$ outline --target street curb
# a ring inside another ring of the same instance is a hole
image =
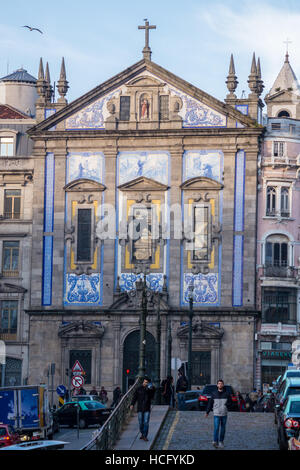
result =
[[[158,429],[150,446],[150,449],[148,450],[152,450],[157,440],[157,438],[165,422],[167,417],[170,410],[170,407],[165,411],[164,416]]]

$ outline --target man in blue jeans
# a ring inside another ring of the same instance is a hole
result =
[[[214,435],[213,446],[216,448],[224,448],[224,442],[226,427],[228,408],[227,408],[231,401],[231,396],[225,389],[223,380],[220,379],[217,383],[217,390],[213,391],[210,399],[208,403],[206,412],[206,416],[208,418],[209,412],[213,410],[214,418]]]
[[[141,433],[140,440],[148,441],[147,435],[148,436],[150,416],[151,405],[151,401],[154,396],[155,392],[155,388],[148,377],[144,377],[143,384],[137,388],[133,396],[130,408],[132,410],[137,401],[137,410],[138,414],[139,428]]]

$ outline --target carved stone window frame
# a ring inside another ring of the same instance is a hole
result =
[[[100,268],[100,255],[98,255],[96,262],[97,266],[93,270],[95,249],[97,248],[96,230],[97,224],[97,215],[94,203],[96,201],[98,205],[97,210],[98,214],[103,201],[103,192],[106,188],[103,184],[90,180],[81,178],[67,184],[63,189],[71,196],[67,198],[67,210],[70,215],[71,224],[69,226],[65,226],[65,243],[67,243],[67,254],[68,272],[77,272],[92,271],[97,272]],[[90,261],[79,261],[77,258],[77,252],[78,234],[77,230],[78,224],[78,209],[92,209],[91,220],[91,254]],[[76,267],[72,267],[71,253],[72,249],[74,254],[74,264]],[[75,209],[73,209],[73,203],[76,203]],[[76,212],[73,215],[73,210]]]

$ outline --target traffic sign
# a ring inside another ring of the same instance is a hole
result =
[[[72,379],[72,383],[73,387],[78,388],[82,387],[84,382],[84,381],[83,377],[78,375],[79,376],[74,376]]]
[[[66,387],[63,385],[59,385],[56,390],[57,394],[62,397],[65,396],[66,392]]]
[[[72,368],[73,375],[74,374],[79,375],[84,372],[84,370],[82,366],[78,360],[76,360]]]

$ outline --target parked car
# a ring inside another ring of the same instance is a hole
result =
[[[0,451],[4,450],[11,451],[20,451],[18,450],[25,451],[23,450],[29,451],[38,450],[36,451],[43,450],[52,450],[63,449],[66,444],[69,444],[69,442],[60,441],[48,440],[39,440],[37,441],[30,441],[13,445],[4,448],[0,448]]]
[[[81,429],[89,426],[97,424],[102,425],[107,419],[111,413],[111,409],[107,407],[98,401],[86,400],[87,401],[69,402],[65,403],[62,407],[57,410],[56,413],[57,418],[60,425],[68,425],[72,427],[77,425],[78,413],[78,406],[79,408],[79,426]]]
[[[217,390],[217,385],[205,385],[198,399],[199,403],[199,407],[200,411],[205,411],[207,407],[208,402],[212,395],[213,391]],[[228,385],[225,385],[224,388],[230,393],[232,401],[231,405],[228,406],[228,410],[231,411],[237,411],[239,410],[238,401],[232,386]]]
[[[13,427],[13,426],[5,424],[0,424],[0,448],[2,447],[11,446],[12,444],[16,444],[20,442],[21,442],[20,436]]]
[[[78,396],[73,396],[71,399],[71,401],[75,402],[82,401],[97,401],[102,403],[99,397],[100,396],[94,395],[76,395]]]
[[[287,369],[281,377],[280,375],[280,379],[278,382],[278,388],[279,388],[283,381],[287,378],[295,378],[299,377],[300,379],[300,369]]]
[[[289,395],[296,394],[300,394],[300,378],[297,378],[294,377],[290,378],[286,378],[282,383],[275,397],[274,420],[276,425],[278,421],[278,414],[282,408],[283,404],[285,400]]]
[[[295,437],[300,428],[300,395],[289,395],[284,401],[282,408],[278,413],[278,425],[277,429],[278,437],[278,442],[280,450],[288,450],[288,442],[290,438]]]
[[[185,408],[187,411],[191,410],[199,410],[199,401],[198,399],[201,394],[201,390],[190,390],[185,392]]]

